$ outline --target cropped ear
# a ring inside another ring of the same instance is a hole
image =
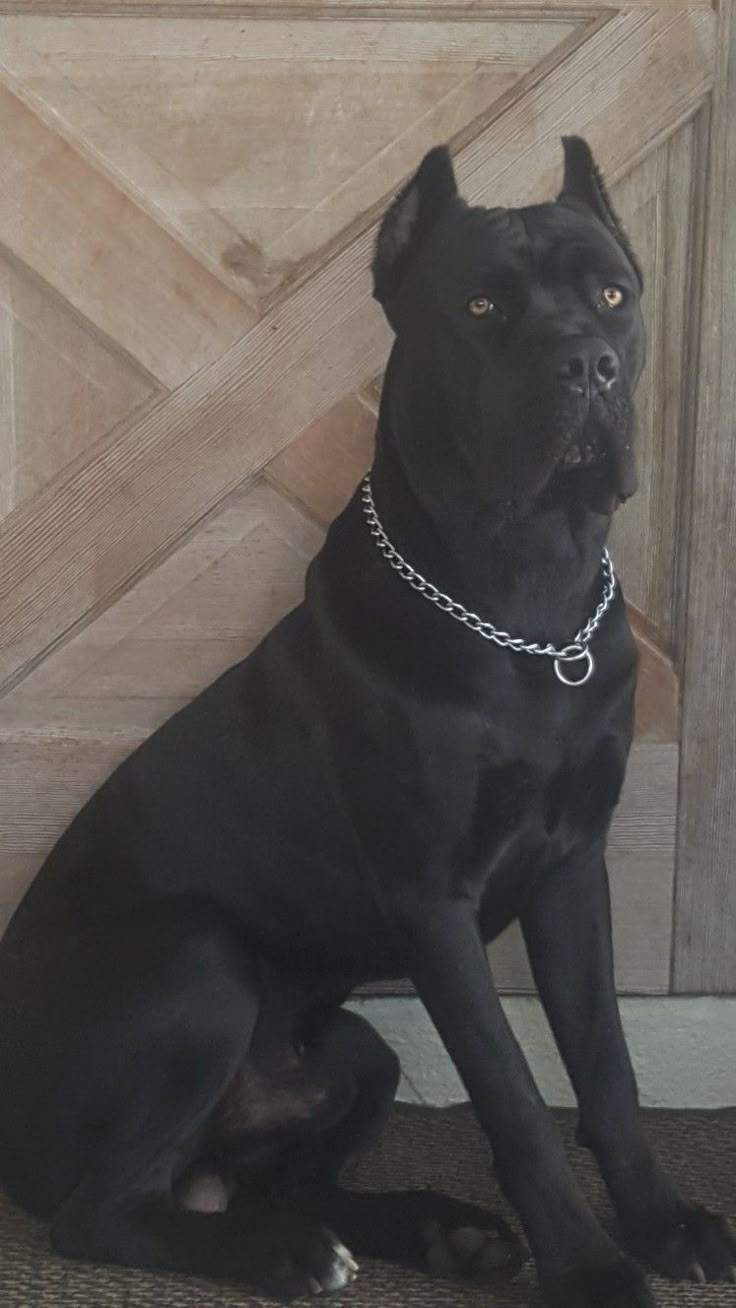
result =
[[[615,237],[628,257],[637,275],[639,282],[643,284],[642,271],[625,231],[612,205],[605,183],[587,142],[579,136],[562,137],[564,153],[564,170],[563,187],[557,198],[562,204],[568,201],[586,204]]]
[[[446,146],[436,146],[425,156],[416,173],[397,195],[382,220],[377,238],[372,266],[375,298],[384,305],[393,297],[417,256],[421,247],[440,216],[457,195],[457,186],[449,152]]]

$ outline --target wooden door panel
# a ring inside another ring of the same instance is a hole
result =
[[[58,487],[57,502],[86,500],[91,507],[84,523],[70,512],[45,516],[41,541],[32,515],[16,522],[0,544],[15,584],[12,602],[6,609],[0,596],[0,623],[7,632],[7,648],[0,658],[0,687],[70,626],[104,603],[104,586],[116,592],[226,494],[377,368],[389,340],[369,296],[368,263],[376,224],[366,215],[368,226],[338,248],[306,283],[275,304],[251,330],[206,371],[195,374],[149,417],[122,432],[104,467],[99,461],[81,468],[76,479]],[[630,150],[636,152],[703,93],[709,74],[712,25],[704,13],[665,15],[654,13],[627,13],[582,30],[576,45],[513,102],[488,106],[457,151],[458,171],[470,198],[496,203],[546,194],[558,182],[560,114],[567,111],[591,130],[594,145],[606,126],[599,113],[601,85],[606,87],[610,120],[621,127],[605,147],[619,171]],[[119,540],[90,581],[90,554],[113,513]],[[283,377],[299,375],[299,387],[283,388]],[[38,545],[47,563],[39,573]],[[676,56],[678,77],[671,78]],[[638,104],[645,86],[646,104]]]
[[[371,297],[368,269],[377,220],[387,197],[437,138],[452,140],[460,185],[471,200],[497,205],[546,199],[560,182],[560,133],[585,133],[600,158],[646,270],[650,360],[640,399],[642,491],[615,522],[614,547],[641,653],[636,739],[625,793],[611,833],[610,854],[619,979],[624,989],[658,992],[669,988],[681,693],[693,437],[692,352],[700,289],[703,176],[717,19],[708,2],[607,8],[598,3],[476,6],[352,5],[344,13],[304,0],[285,9],[180,2],[158,19],[138,0],[31,4],[0,4],[0,161],[9,184],[0,200],[0,337],[14,344],[0,368],[0,791],[0,914],[7,911],[67,818],[111,766],[179,704],[245,651],[299,597],[306,562],[370,460],[379,375],[391,338]],[[511,933],[494,951],[498,979],[510,989],[530,986],[518,939]]]

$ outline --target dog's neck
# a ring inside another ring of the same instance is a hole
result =
[[[522,514],[481,500],[470,468],[459,466],[450,441],[429,440],[427,431],[414,433],[415,442],[407,441],[405,411],[402,415],[402,450],[393,435],[389,405],[383,404],[377,434],[372,483],[377,512],[391,543],[418,572],[453,598],[513,635],[565,644],[591,614],[598,601],[601,584],[601,554],[609,523],[606,519],[585,509],[571,492],[570,477],[555,478],[546,491]],[[418,453],[415,470],[401,453],[413,444]],[[433,468],[433,455],[441,451],[440,465]],[[422,443],[430,457],[421,459]]]

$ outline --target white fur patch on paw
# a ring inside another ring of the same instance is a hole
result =
[[[205,1213],[223,1213],[227,1210],[231,1193],[231,1188],[222,1177],[214,1173],[203,1173],[194,1177],[183,1186],[177,1196],[177,1206],[184,1210]]]
[[[329,1233],[333,1248],[333,1259],[329,1268],[326,1273],[322,1273],[320,1279],[314,1277],[310,1278],[309,1287],[312,1294],[319,1294],[344,1288],[355,1280],[359,1267],[352,1254],[330,1231]]]

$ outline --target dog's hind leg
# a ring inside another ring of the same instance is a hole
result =
[[[169,1191],[170,1161],[163,1152],[160,1171],[149,1164],[139,1171],[129,1156],[124,1171],[117,1159],[87,1175],[59,1213],[51,1229],[54,1248],[69,1257],[157,1270],[168,1270],[243,1283],[283,1300],[342,1288],[354,1279],[357,1266],[348,1250],[318,1219],[266,1207],[261,1200],[226,1212],[185,1211],[171,1203]]]
[[[354,1013],[341,1009],[314,1041],[307,1044],[305,1067],[313,1064],[337,1101],[350,1105],[342,1118],[325,1130],[302,1141],[277,1162],[271,1179],[278,1196],[300,1203],[303,1208],[335,1228],[355,1254],[391,1261],[443,1276],[457,1276],[486,1283],[514,1274],[526,1258],[524,1247],[505,1222],[488,1211],[431,1190],[368,1193],[345,1188],[338,1183],[344,1167],[378,1135],[385,1124],[394,1101],[400,1073],[398,1058],[366,1020]]]
[[[171,1193],[177,1179],[199,1154],[214,1115],[245,1061],[260,1007],[256,970],[226,921],[206,905],[169,902],[103,927],[65,956],[65,976],[58,970],[53,1030],[46,1025],[37,1004],[37,1049],[45,1042],[50,1062],[45,1100],[47,1117],[29,1132],[25,1145],[25,1188],[32,1197],[56,1195],[50,1216],[52,1244],[69,1257],[236,1280],[284,1298],[346,1285],[354,1273],[351,1257],[318,1220],[271,1210],[261,1202],[235,1214],[180,1211]],[[77,1143],[54,1154],[53,1140],[65,1134]]]

